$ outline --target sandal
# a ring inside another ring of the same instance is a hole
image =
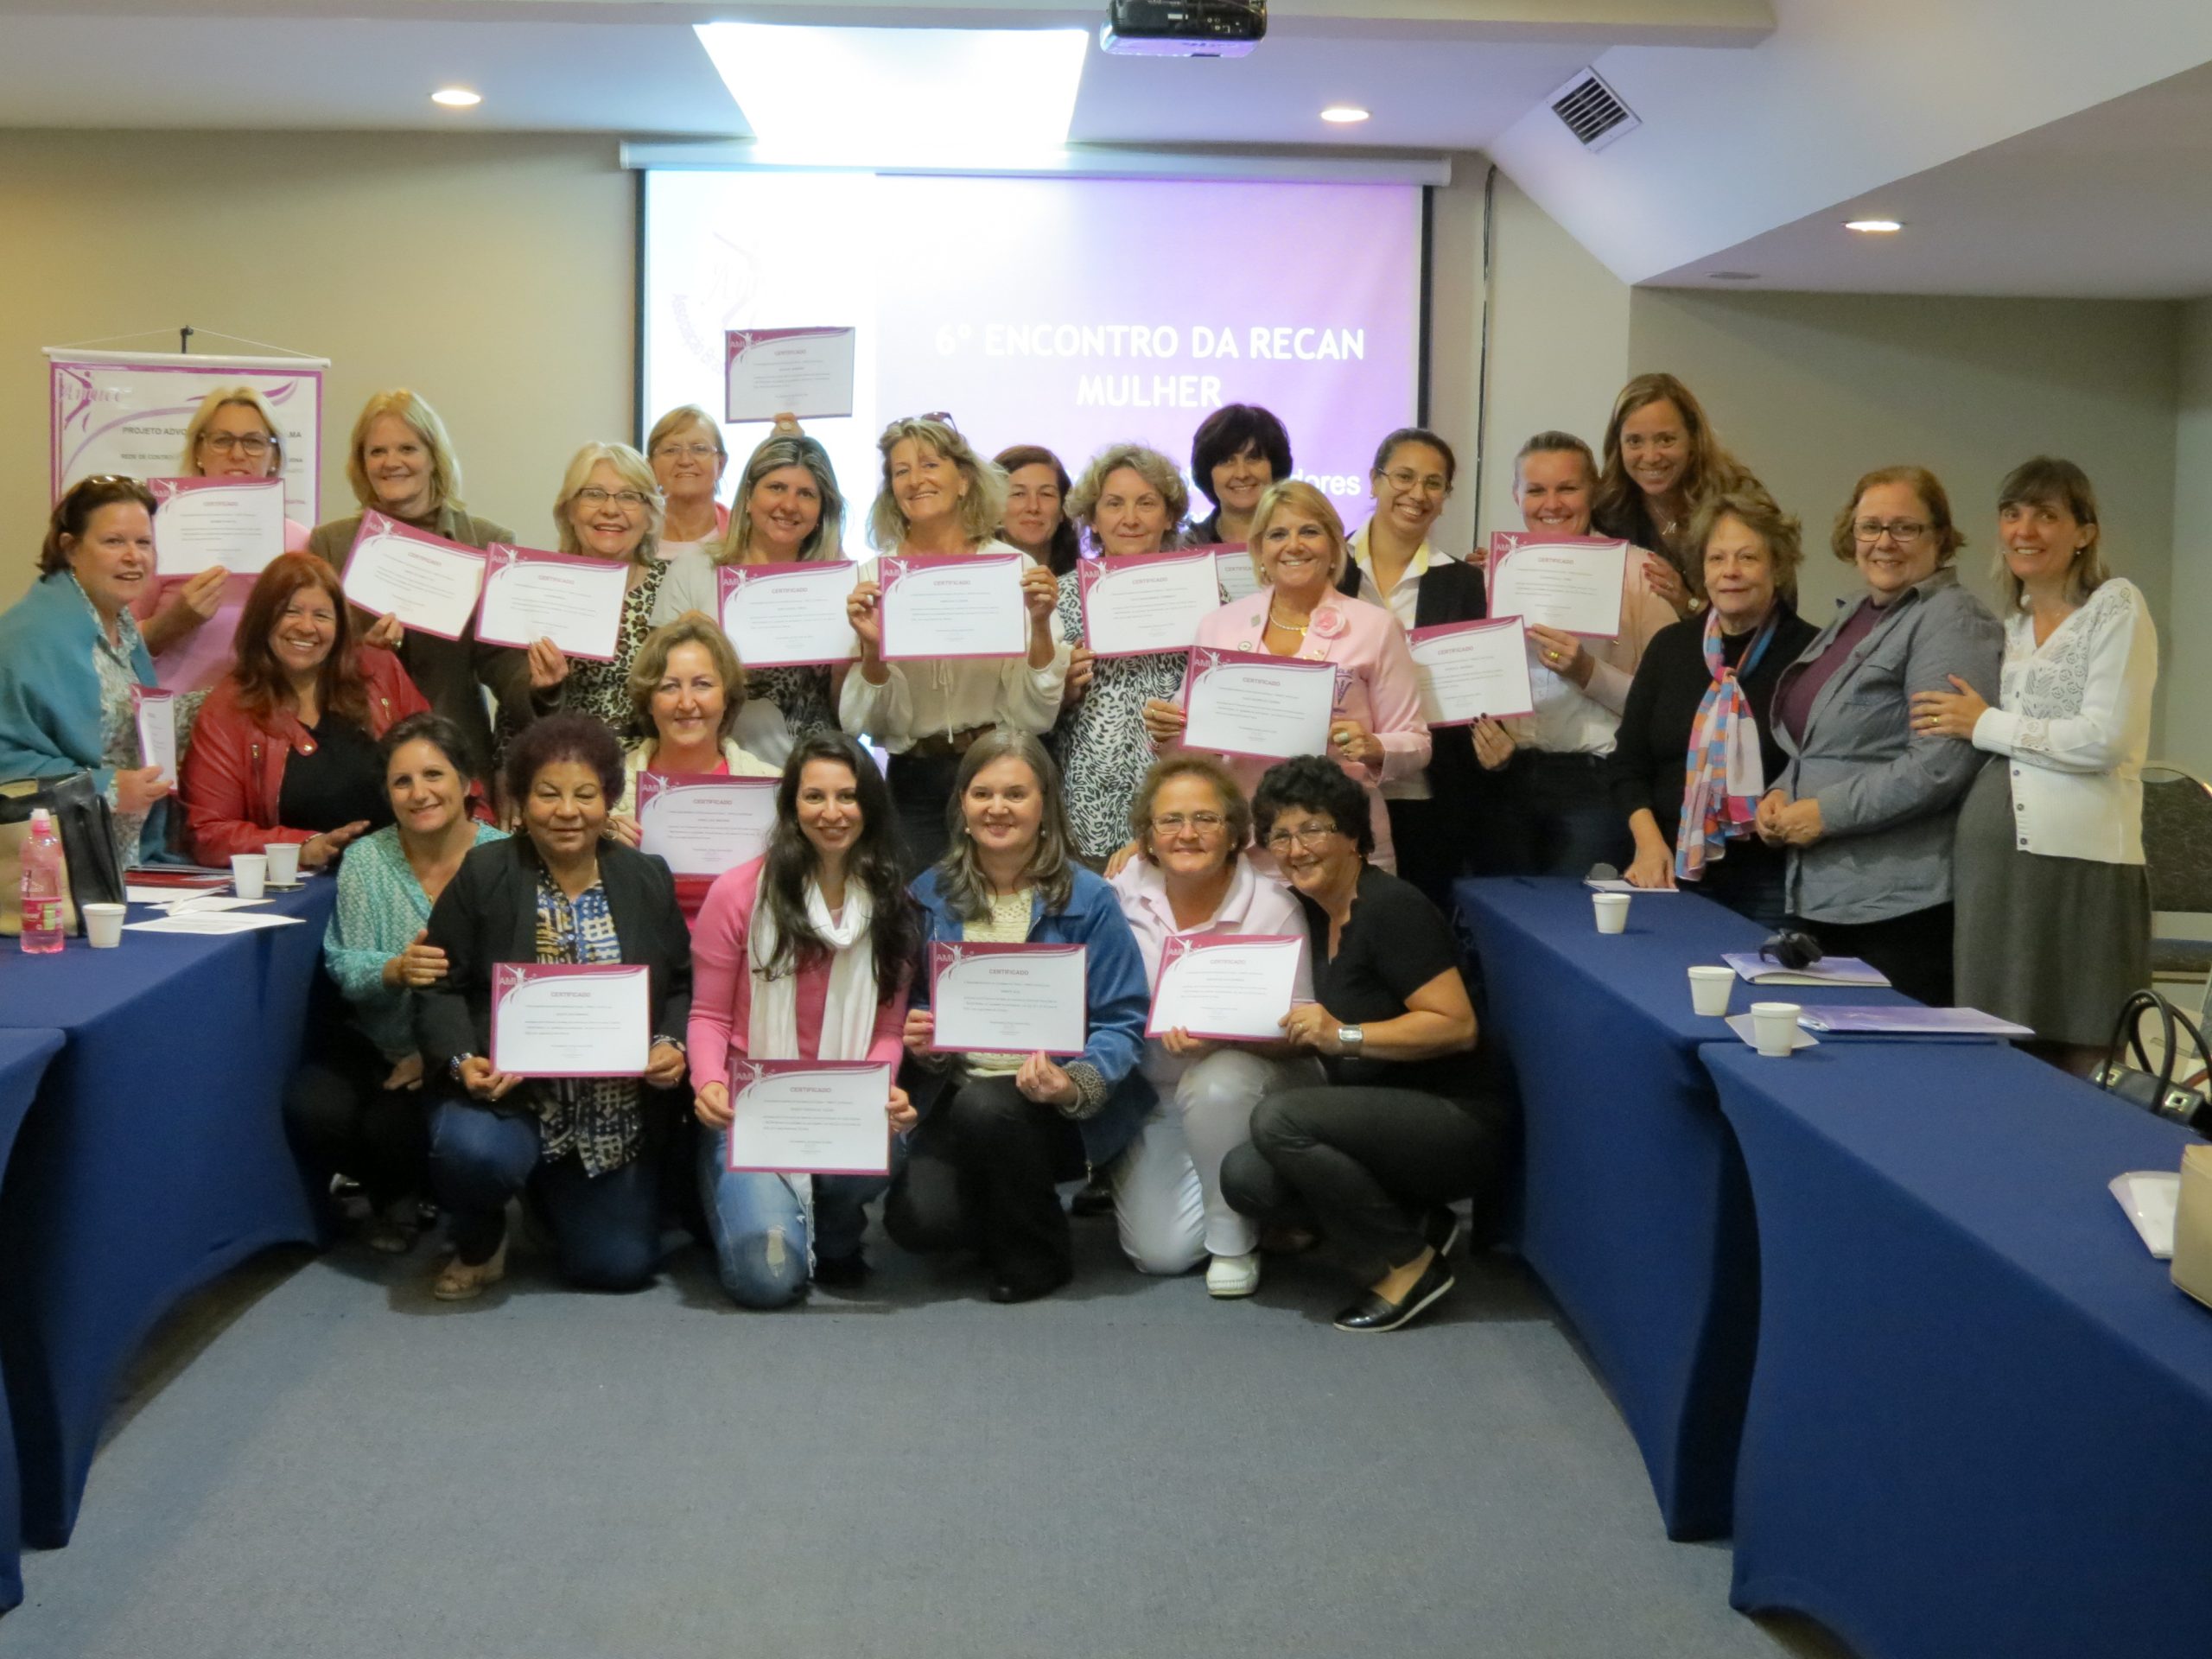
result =
[[[505,1278],[507,1241],[504,1240],[486,1262],[474,1265],[462,1262],[457,1255],[446,1260],[434,1279],[430,1290],[434,1298],[442,1301],[461,1301],[477,1298],[489,1286]]]

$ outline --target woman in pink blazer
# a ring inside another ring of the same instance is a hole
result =
[[[1432,737],[1420,713],[1417,674],[1403,632],[1389,610],[1338,592],[1336,585],[1350,556],[1341,520],[1325,496],[1306,482],[1287,479],[1269,486],[1255,511],[1249,544],[1267,586],[1246,599],[1232,601],[1199,624],[1196,645],[1338,664],[1339,682],[1328,734],[1328,754],[1365,789],[1376,837],[1375,863],[1395,870],[1387,813],[1378,788],[1382,782],[1418,774],[1431,760]],[[1155,699],[1145,707],[1147,734],[1159,749],[1180,747],[1185,714],[1178,704]],[[1224,757],[1242,788],[1251,791],[1270,762],[1259,759]]]

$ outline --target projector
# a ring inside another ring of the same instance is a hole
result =
[[[1248,54],[1266,33],[1266,0],[1109,0],[1108,21],[1100,27],[1101,50],[1117,54],[1217,58],[1235,58]]]

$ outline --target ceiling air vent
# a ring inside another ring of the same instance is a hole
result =
[[[1557,90],[1548,100],[1551,109],[1584,146],[1593,151],[1601,150],[1642,124],[1639,119],[1594,70],[1586,68]]]

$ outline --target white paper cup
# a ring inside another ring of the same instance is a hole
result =
[[[1789,1002],[1762,1001],[1751,1003],[1751,1011],[1757,1050],[1760,1055],[1773,1058],[1788,1057],[1796,1046],[1801,1005]]]
[[[264,896],[270,860],[265,853],[236,854],[232,858],[234,886],[238,897],[244,899],[257,899]]]
[[[1732,988],[1737,977],[1733,969],[1726,966],[1694,965],[1688,969],[1694,1009],[1699,1016],[1720,1017],[1727,1014]]]
[[[121,903],[90,902],[79,906],[91,947],[100,949],[116,948],[121,944],[120,934],[126,915],[126,906]]]
[[[1630,902],[1630,895],[1614,893],[1598,893],[1592,895],[1598,931],[1608,934],[1619,934],[1624,931]]]
[[[289,886],[298,882],[301,843],[293,842],[273,842],[265,845],[264,853],[267,861],[267,878],[270,882],[280,886]]]

